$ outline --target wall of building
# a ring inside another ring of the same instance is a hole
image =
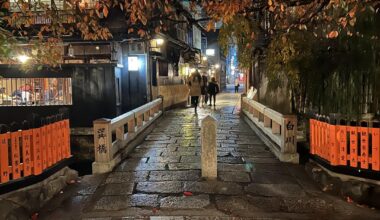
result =
[[[185,106],[187,103],[189,91],[187,85],[181,84],[179,85],[169,85],[159,86],[158,89],[158,95],[162,95],[164,98],[164,108],[171,108],[179,106]]]
[[[286,88],[278,89],[278,90],[274,92],[269,90],[268,87],[268,79],[264,76],[263,75],[258,93],[259,97],[258,96],[258,101],[274,110],[279,112],[283,114],[290,114],[291,112],[290,96],[289,93]]]

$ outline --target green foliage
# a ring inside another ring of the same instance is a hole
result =
[[[257,32],[257,28],[254,23],[249,21],[246,17],[242,16],[235,16],[231,22],[224,24],[220,30],[218,39],[219,45],[222,51],[226,54],[231,43],[232,44],[236,44],[237,48],[237,58],[240,68],[249,68],[252,62],[252,55],[254,46],[255,32]]]
[[[333,39],[317,37],[310,31],[291,30],[289,33],[277,36],[272,41],[268,49],[267,58],[267,75],[269,82],[269,88],[273,90],[286,86],[292,93],[293,99],[297,101],[295,110],[302,111],[306,108],[310,107],[322,114],[337,113],[347,114],[354,119],[363,113],[375,113],[379,111],[380,83],[380,67],[379,62],[380,52],[380,15],[370,10],[365,12],[358,16],[354,34],[341,32],[337,38]]]

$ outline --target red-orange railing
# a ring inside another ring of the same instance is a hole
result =
[[[45,169],[54,165],[63,159],[71,157],[70,144],[70,133],[69,120],[65,119],[37,128],[25,130],[20,130],[15,132],[11,132],[0,134],[0,183],[4,183],[13,180],[32,175],[40,175]]]
[[[363,127],[339,125],[332,125],[326,122],[322,122],[311,118],[310,123],[310,153],[318,156],[324,159],[334,166],[340,165],[363,169],[367,169],[375,171],[380,171],[380,153],[379,149],[380,143],[380,128]]]

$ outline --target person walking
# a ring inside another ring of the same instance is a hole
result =
[[[216,81],[215,77],[212,77],[211,79],[211,83],[210,81],[208,85],[208,90],[210,102],[209,106],[212,106],[212,99],[214,102],[214,107],[216,104],[216,94],[219,93],[219,87]]]
[[[201,96],[201,84],[202,78],[199,72],[197,71],[193,73],[192,73],[188,81],[188,86],[190,91],[189,95],[191,96],[191,103],[193,107],[194,105],[195,114],[197,114],[197,110],[199,99],[200,94]]]
[[[238,93],[239,91],[239,86],[240,86],[238,77],[236,77],[235,80],[234,84],[235,86],[235,93]]]
[[[201,102],[202,108],[205,103],[207,106],[208,99],[208,81],[207,74],[204,72],[202,76],[201,89]]]

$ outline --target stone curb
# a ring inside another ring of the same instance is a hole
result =
[[[0,219],[13,219],[17,220],[30,219],[30,216],[35,213],[52,199],[56,195],[60,193],[70,182],[77,179],[78,175],[77,171],[75,171],[67,167],[65,167],[54,174],[48,178],[40,182],[30,186],[17,190],[4,194],[0,196]]]
[[[339,174],[334,173],[335,177],[331,175],[318,164],[313,161],[308,161],[305,166],[305,169],[308,175],[318,184],[322,191],[327,192],[331,194],[336,195],[341,197],[348,202],[355,202],[359,204],[380,209],[380,185],[378,185],[358,180],[353,178],[347,180],[347,175],[344,176]]]

